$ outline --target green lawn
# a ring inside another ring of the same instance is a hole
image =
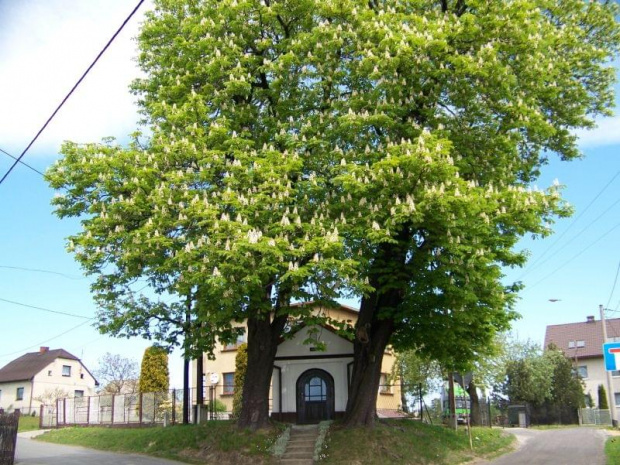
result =
[[[61,444],[70,444],[103,450],[137,453],[184,461],[190,463],[215,463],[222,465],[241,463],[266,464],[275,462],[268,451],[280,432],[280,428],[255,433],[237,430],[230,421],[218,421],[200,425],[182,425],[166,427],[122,428],[88,427],[78,427],[59,429],[38,437],[39,440]]]
[[[443,426],[432,426],[415,421],[394,420],[379,423],[374,430],[345,430],[334,427],[328,436],[327,446],[324,452],[325,457],[322,463],[331,464],[357,464],[372,465],[395,464],[452,464],[463,463],[478,458],[490,458],[511,450],[514,440],[514,436],[504,433],[502,429],[494,428],[473,428],[472,436],[474,449],[470,450],[469,440],[465,429],[460,429],[456,432]]]
[[[607,458],[606,465],[616,465],[620,464],[620,436],[613,436],[608,438],[605,445],[605,453]]]
[[[219,421],[200,425],[142,428],[69,428],[53,431],[38,438],[42,440],[62,444],[72,444],[104,450],[139,453],[194,463],[213,463],[219,465],[231,465],[240,463],[271,464],[277,462],[270,454],[270,448],[283,426],[275,427],[271,430],[254,433],[247,431],[238,431],[230,421]],[[409,420],[380,421],[373,430],[344,430],[333,425],[327,437],[321,463],[334,464],[378,465],[383,464],[459,464],[478,458],[490,458],[510,450],[515,437],[505,434],[502,429],[473,428],[474,450],[470,450],[468,437],[464,428],[456,432],[441,426],[432,426]]]
[[[39,417],[25,416],[20,416],[18,426],[18,432],[22,432],[26,431],[37,430],[39,429]]]

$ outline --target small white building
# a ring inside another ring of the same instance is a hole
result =
[[[320,325],[295,325],[278,346],[273,368],[270,395],[270,415],[280,421],[303,424],[317,423],[323,420],[338,418],[345,413],[353,363],[353,343],[328,324]],[[216,359],[210,360],[207,356],[203,356],[205,399],[213,398],[227,414],[231,411],[234,392],[235,359],[238,346],[246,340],[242,334],[235,344],[217,344],[214,353]],[[387,350],[382,360],[381,381],[377,403],[378,416],[395,416],[401,409],[400,387],[397,381],[387,384],[396,358],[392,350]],[[357,319],[358,311],[349,307],[325,308],[309,303],[314,312],[353,327]],[[307,342],[315,340],[321,348]],[[195,362],[192,372],[196,373]]]
[[[42,402],[36,399],[44,398],[54,393],[64,393],[64,397],[81,397],[94,395],[98,382],[91,373],[78,358],[63,349],[50,350],[46,347],[41,347],[38,352],[28,353],[12,361],[0,369],[0,408],[8,412],[18,409],[24,414],[37,413]]]

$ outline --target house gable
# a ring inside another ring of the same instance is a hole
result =
[[[327,326],[303,326],[293,334],[291,338],[283,341],[278,347],[276,360],[297,359],[309,358],[307,359],[322,358],[347,357],[353,357],[353,343],[345,338],[339,335],[331,328]],[[304,343],[313,338],[318,339],[325,348],[325,350],[317,350],[313,344]]]

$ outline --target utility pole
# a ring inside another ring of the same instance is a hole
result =
[[[618,423],[616,417],[615,393],[613,387],[612,377],[610,371],[606,370],[607,383],[609,399],[610,414],[612,422],[612,427],[617,427]],[[607,343],[607,334],[606,323],[603,305],[599,305],[600,314],[603,331],[603,343]]]

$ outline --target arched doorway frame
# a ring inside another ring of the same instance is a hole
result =
[[[297,424],[308,424],[317,423],[321,421],[333,419],[335,408],[335,389],[333,376],[327,371],[317,368],[313,368],[303,372],[298,378],[296,384]]]

